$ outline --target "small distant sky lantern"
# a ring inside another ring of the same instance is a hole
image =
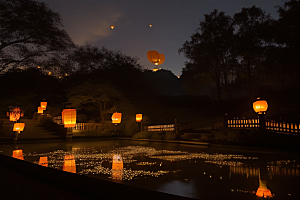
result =
[[[121,123],[122,113],[121,113],[115,112],[117,113],[113,113],[112,118],[111,116],[112,122],[113,124],[117,124]]]
[[[41,102],[40,104],[40,108],[41,107],[44,109],[42,110],[46,110],[47,104],[47,102]]]
[[[259,99],[261,98],[256,98],[258,99],[253,103],[253,108],[256,113],[261,114],[265,114],[266,110],[267,112],[268,106],[267,101],[263,100]]]
[[[136,114],[136,122],[141,122],[142,120],[142,114]]]
[[[157,51],[153,50],[149,51],[147,53],[147,58],[149,61],[150,62],[155,64],[155,66],[156,64],[157,66],[160,61],[160,55]]]
[[[149,24],[150,29],[152,26],[152,24]]]
[[[68,128],[75,127],[76,123],[76,109],[64,109],[62,112],[62,121],[64,125],[65,128]]]
[[[38,107],[38,112],[36,113],[43,114],[44,109],[42,108],[44,107]]]
[[[24,160],[23,154],[23,150],[21,149],[17,149],[19,150],[14,150],[13,153],[12,157],[15,158],[22,160]]]
[[[43,166],[48,167],[48,160],[47,156],[43,157],[40,157],[39,161],[39,165]]]
[[[76,165],[74,157],[74,155],[65,155],[63,169],[63,171],[71,172],[72,173],[76,173]]]
[[[111,29],[114,29],[114,25],[111,25]]]
[[[25,124],[26,123],[15,123],[13,127],[13,131],[15,131],[19,132],[24,130]]]

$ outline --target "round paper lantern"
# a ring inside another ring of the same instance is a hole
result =
[[[260,114],[264,114],[268,108],[268,106],[267,101],[263,100],[260,99],[260,98],[256,98],[258,99],[253,103],[253,108],[256,113]]]
[[[112,123],[116,124],[121,123],[122,113],[116,113],[118,112],[114,113],[113,114],[111,118],[112,120]]]
[[[26,123],[15,123],[13,127],[13,131],[18,131],[19,132],[24,130],[25,124]]]
[[[154,50],[150,50],[152,51],[148,51],[147,54],[147,58],[149,61],[150,62],[156,64],[154,65],[158,65],[158,64],[160,61],[160,56],[158,52]]]
[[[23,113],[21,113],[21,111],[19,107],[15,107],[17,108],[13,108],[10,112],[7,113],[9,117],[10,121],[18,121],[20,119],[21,115],[25,114]]]
[[[76,109],[64,109],[62,112],[62,121],[64,125],[65,128],[69,128],[77,126],[76,125]]]
[[[142,114],[136,114],[136,122],[141,122],[142,120]]]

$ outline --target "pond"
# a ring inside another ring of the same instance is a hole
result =
[[[167,193],[199,199],[257,199],[261,198],[282,199],[300,199],[300,158],[299,154],[269,151],[248,150],[241,148],[227,148],[169,143],[123,140],[104,140],[100,141],[74,141],[70,143],[65,142],[6,145],[0,145],[0,153],[27,161],[53,168],[105,180]]]

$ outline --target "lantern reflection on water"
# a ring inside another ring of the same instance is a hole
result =
[[[46,157],[40,157],[39,161],[39,165],[43,166],[48,167],[48,158]]]
[[[76,173],[76,166],[75,162],[74,155],[65,155],[64,160],[63,171],[74,173]]]
[[[13,153],[12,157],[17,159],[24,160],[23,154],[23,150],[21,149],[17,149],[19,150],[14,150]]]
[[[113,179],[122,180],[123,163],[122,157],[120,155],[116,154],[117,155],[113,155],[112,170],[112,177]]]

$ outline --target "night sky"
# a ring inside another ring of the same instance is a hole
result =
[[[46,3],[49,8],[59,13],[62,19],[64,27],[73,40],[75,44],[82,45],[89,43],[99,47],[103,46],[111,50],[118,50],[127,55],[139,58],[139,62],[144,69],[153,69],[154,65],[147,60],[147,51],[151,50],[155,50],[165,55],[165,62],[159,67],[170,70],[176,75],[180,75],[186,59],[177,53],[178,49],[181,48],[184,42],[189,39],[199,26],[199,20],[204,20],[204,14],[208,14],[215,9],[222,11],[231,16],[235,13],[240,12],[242,7],[250,7],[254,5],[263,9],[274,18],[279,18],[275,6],[279,5],[282,6],[285,0],[38,0]],[[112,24],[115,28],[111,29]]]

